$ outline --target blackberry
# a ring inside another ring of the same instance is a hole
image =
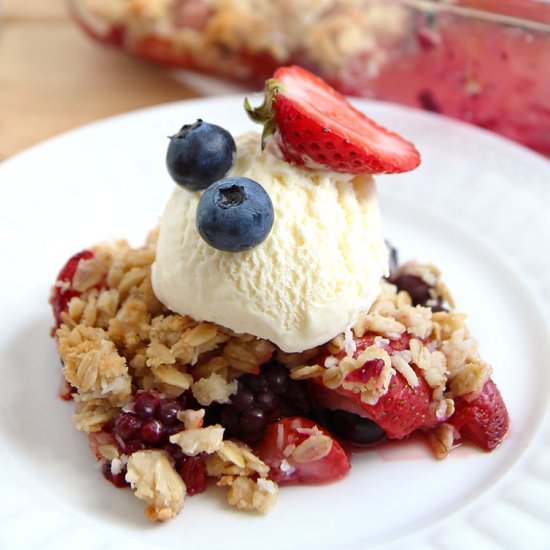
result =
[[[243,440],[250,444],[255,444],[262,439],[267,425],[285,416],[292,416],[297,415],[311,417],[313,412],[307,389],[307,383],[290,380],[288,369],[274,360],[261,367],[260,373],[256,375],[248,374],[241,376],[238,381],[239,386],[237,393],[232,396],[230,403],[222,406],[214,412],[208,406],[206,415],[209,419],[209,423],[219,422],[225,427],[228,436]]]
[[[163,398],[155,391],[142,391],[137,394],[133,407],[134,412],[121,412],[116,416],[112,425],[112,432],[120,452],[129,455],[136,451],[153,448],[161,448],[168,443],[168,437],[184,429],[183,423],[177,419],[178,412],[194,404],[194,400],[185,393],[177,399]]]
[[[447,310],[444,306],[442,297],[438,295],[436,289],[425,281],[418,275],[407,273],[398,273],[390,278],[390,282],[395,285],[400,290],[406,291],[410,296],[414,306],[420,305],[426,307],[431,307],[434,312]]]
[[[160,398],[157,393],[149,391],[144,391],[138,393],[134,403],[134,411],[137,416],[143,419],[149,419],[154,417],[160,405]]]
[[[111,463],[112,462],[108,461],[103,463],[102,468],[102,472],[103,476],[117,488],[124,488],[129,486],[125,479],[126,471],[126,466],[122,467],[121,471],[116,474],[112,474]]]
[[[176,469],[185,482],[189,496],[203,492],[206,488],[206,465],[202,456],[189,457],[184,454],[179,446],[169,442],[169,436],[184,430],[184,426],[177,417],[179,411],[189,408],[196,409],[201,408],[189,391],[176,398],[163,398],[155,391],[141,391],[136,396],[133,406],[134,412],[120,412],[111,424],[106,426],[107,431],[111,431],[120,452],[127,455],[146,449],[164,449],[171,457]],[[126,467],[119,474],[111,474],[111,462],[105,462],[102,467],[102,471],[105,478],[117,487],[124,487],[128,486],[125,480]],[[217,422],[221,405],[213,404],[218,406],[207,407],[207,419],[210,412],[210,424]]]

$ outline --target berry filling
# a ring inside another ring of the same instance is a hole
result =
[[[358,450],[382,444],[388,439],[402,439],[419,430],[445,443],[444,456],[457,442],[469,441],[486,450],[494,450],[506,436],[509,426],[508,414],[499,392],[482,363],[462,377],[438,379],[437,362],[443,357],[438,348],[450,341],[451,333],[445,336],[432,329],[438,322],[456,323],[449,294],[434,269],[416,264],[397,265],[397,250],[390,249],[395,262],[385,290],[397,309],[391,324],[383,329],[372,324],[389,305],[382,296],[367,320],[375,330],[366,330],[359,325],[350,333],[308,352],[302,361],[280,352],[277,358],[271,358],[273,347],[256,344],[257,354],[239,365],[246,365],[227,387],[228,395],[215,397],[208,404],[196,387],[175,393],[169,383],[179,383],[179,378],[170,378],[164,389],[135,389],[130,400],[89,436],[92,451],[101,462],[103,477],[118,488],[130,486],[129,459],[160,451],[183,485],[188,496],[206,491],[208,477],[219,475],[220,463],[212,460],[211,441],[189,444],[186,439],[190,433],[212,435],[224,429],[223,441],[256,456],[261,474],[247,469],[246,460],[233,458],[234,447],[218,451],[227,473],[243,467],[251,483],[306,484],[334,481],[346,475],[350,468],[350,458],[344,449]],[[61,271],[53,293],[52,303],[56,322],[63,322],[59,312],[69,312],[70,299],[110,291],[105,286],[105,274],[85,292],[72,287],[81,261],[94,259],[96,254],[86,251],[72,257]],[[77,380],[65,381],[61,395],[65,400],[84,391]],[[383,331],[399,330],[400,321],[410,328],[400,333],[382,335]],[[207,352],[196,373],[210,360]],[[432,336],[421,336],[425,323]],[[447,332],[450,328],[442,324],[438,331]],[[136,353],[124,348],[131,360]],[[68,357],[64,361],[65,374],[70,362]],[[250,351],[255,348],[249,342],[244,347]],[[198,374],[197,387],[204,381]],[[233,466],[227,466],[227,460],[234,460]],[[472,377],[480,380],[471,386]]]

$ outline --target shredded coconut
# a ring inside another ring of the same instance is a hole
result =
[[[347,355],[351,357],[355,353],[357,348],[356,343],[354,339],[351,326],[347,326],[344,332],[344,349]]]
[[[122,461],[118,458],[114,458],[111,462],[111,467],[110,465],[111,472],[113,475],[117,475],[121,473],[123,469],[123,465]]]
[[[201,428],[186,430],[173,435],[169,437],[170,442],[179,445],[183,452],[189,456],[195,456],[202,453],[210,454],[219,450],[222,444],[224,429],[221,425],[214,425]]]
[[[287,474],[291,474],[297,469],[289,463],[286,459],[283,459],[280,464],[279,468],[283,473]]]
[[[229,403],[231,395],[237,392],[238,386],[238,382],[235,380],[229,382],[223,377],[216,373],[212,373],[208,378],[203,378],[199,380],[192,385],[192,392],[194,396],[201,405],[208,406],[214,402],[223,403]]]

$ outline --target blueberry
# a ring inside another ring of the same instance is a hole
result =
[[[266,239],[272,227],[274,219],[273,205],[269,196],[261,185],[251,179],[243,177],[229,177],[212,184],[202,195],[198,205],[196,222],[198,230],[201,236],[208,244],[217,249],[230,252],[238,252],[247,250],[256,246]]]
[[[385,439],[385,433],[380,426],[371,420],[343,410],[333,410],[325,409],[320,416],[323,423],[332,433],[341,438],[348,440],[356,445],[367,446],[378,443]]]
[[[221,127],[203,121],[199,119],[193,124],[184,125],[178,133],[170,137],[170,143],[167,151],[166,162],[168,171],[176,183],[189,190],[194,191],[205,189],[214,182],[224,177],[232,165],[236,148],[234,140],[230,133]]]

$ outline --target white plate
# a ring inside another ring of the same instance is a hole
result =
[[[326,486],[283,489],[276,509],[267,517],[248,516],[229,509],[217,491],[189,499],[181,516],[164,526],[151,525],[142,516],[142,504],[127,491],[116,490],[102,479],[87,448],[85,437],[74,430],[70,420],[72,406],[56,398],[59,381],[59,360],[48,332],[51,320],[47,302],[48,289],[59,267],[70,254],[98,240],[127,237],[137,244],[155,224],[172,186],[163,166],[166,137],[182,124],[202,116],[237,133],[251,127],[241,108],[242,98],[231,97],[167,105],[115,118],[70,133],[25,152],[0,166],[0,239],[2,245],[0,363],[0,549],[18,550],[22,548],[100,550],[127,548],[227,548],[276,550],[374,547],[447,549],[550,548],[550,422],[544,419],[550,385],[548,319],[550,315],[550,163],[524,149],[482,131],[427,114],[379,103],[357,102],[370,115],[414,140],[423,154],[423,166],[412,174],[379,178],[387,234],[403,255],[439,264],[480,342],[484,357],[494,365],[494,376],[508,405],[512,421],[511,437],[494,453],[458,450],[447,461],[437,462],[418,445],[403,444],[354,456],[352,474],[342,482]]]

